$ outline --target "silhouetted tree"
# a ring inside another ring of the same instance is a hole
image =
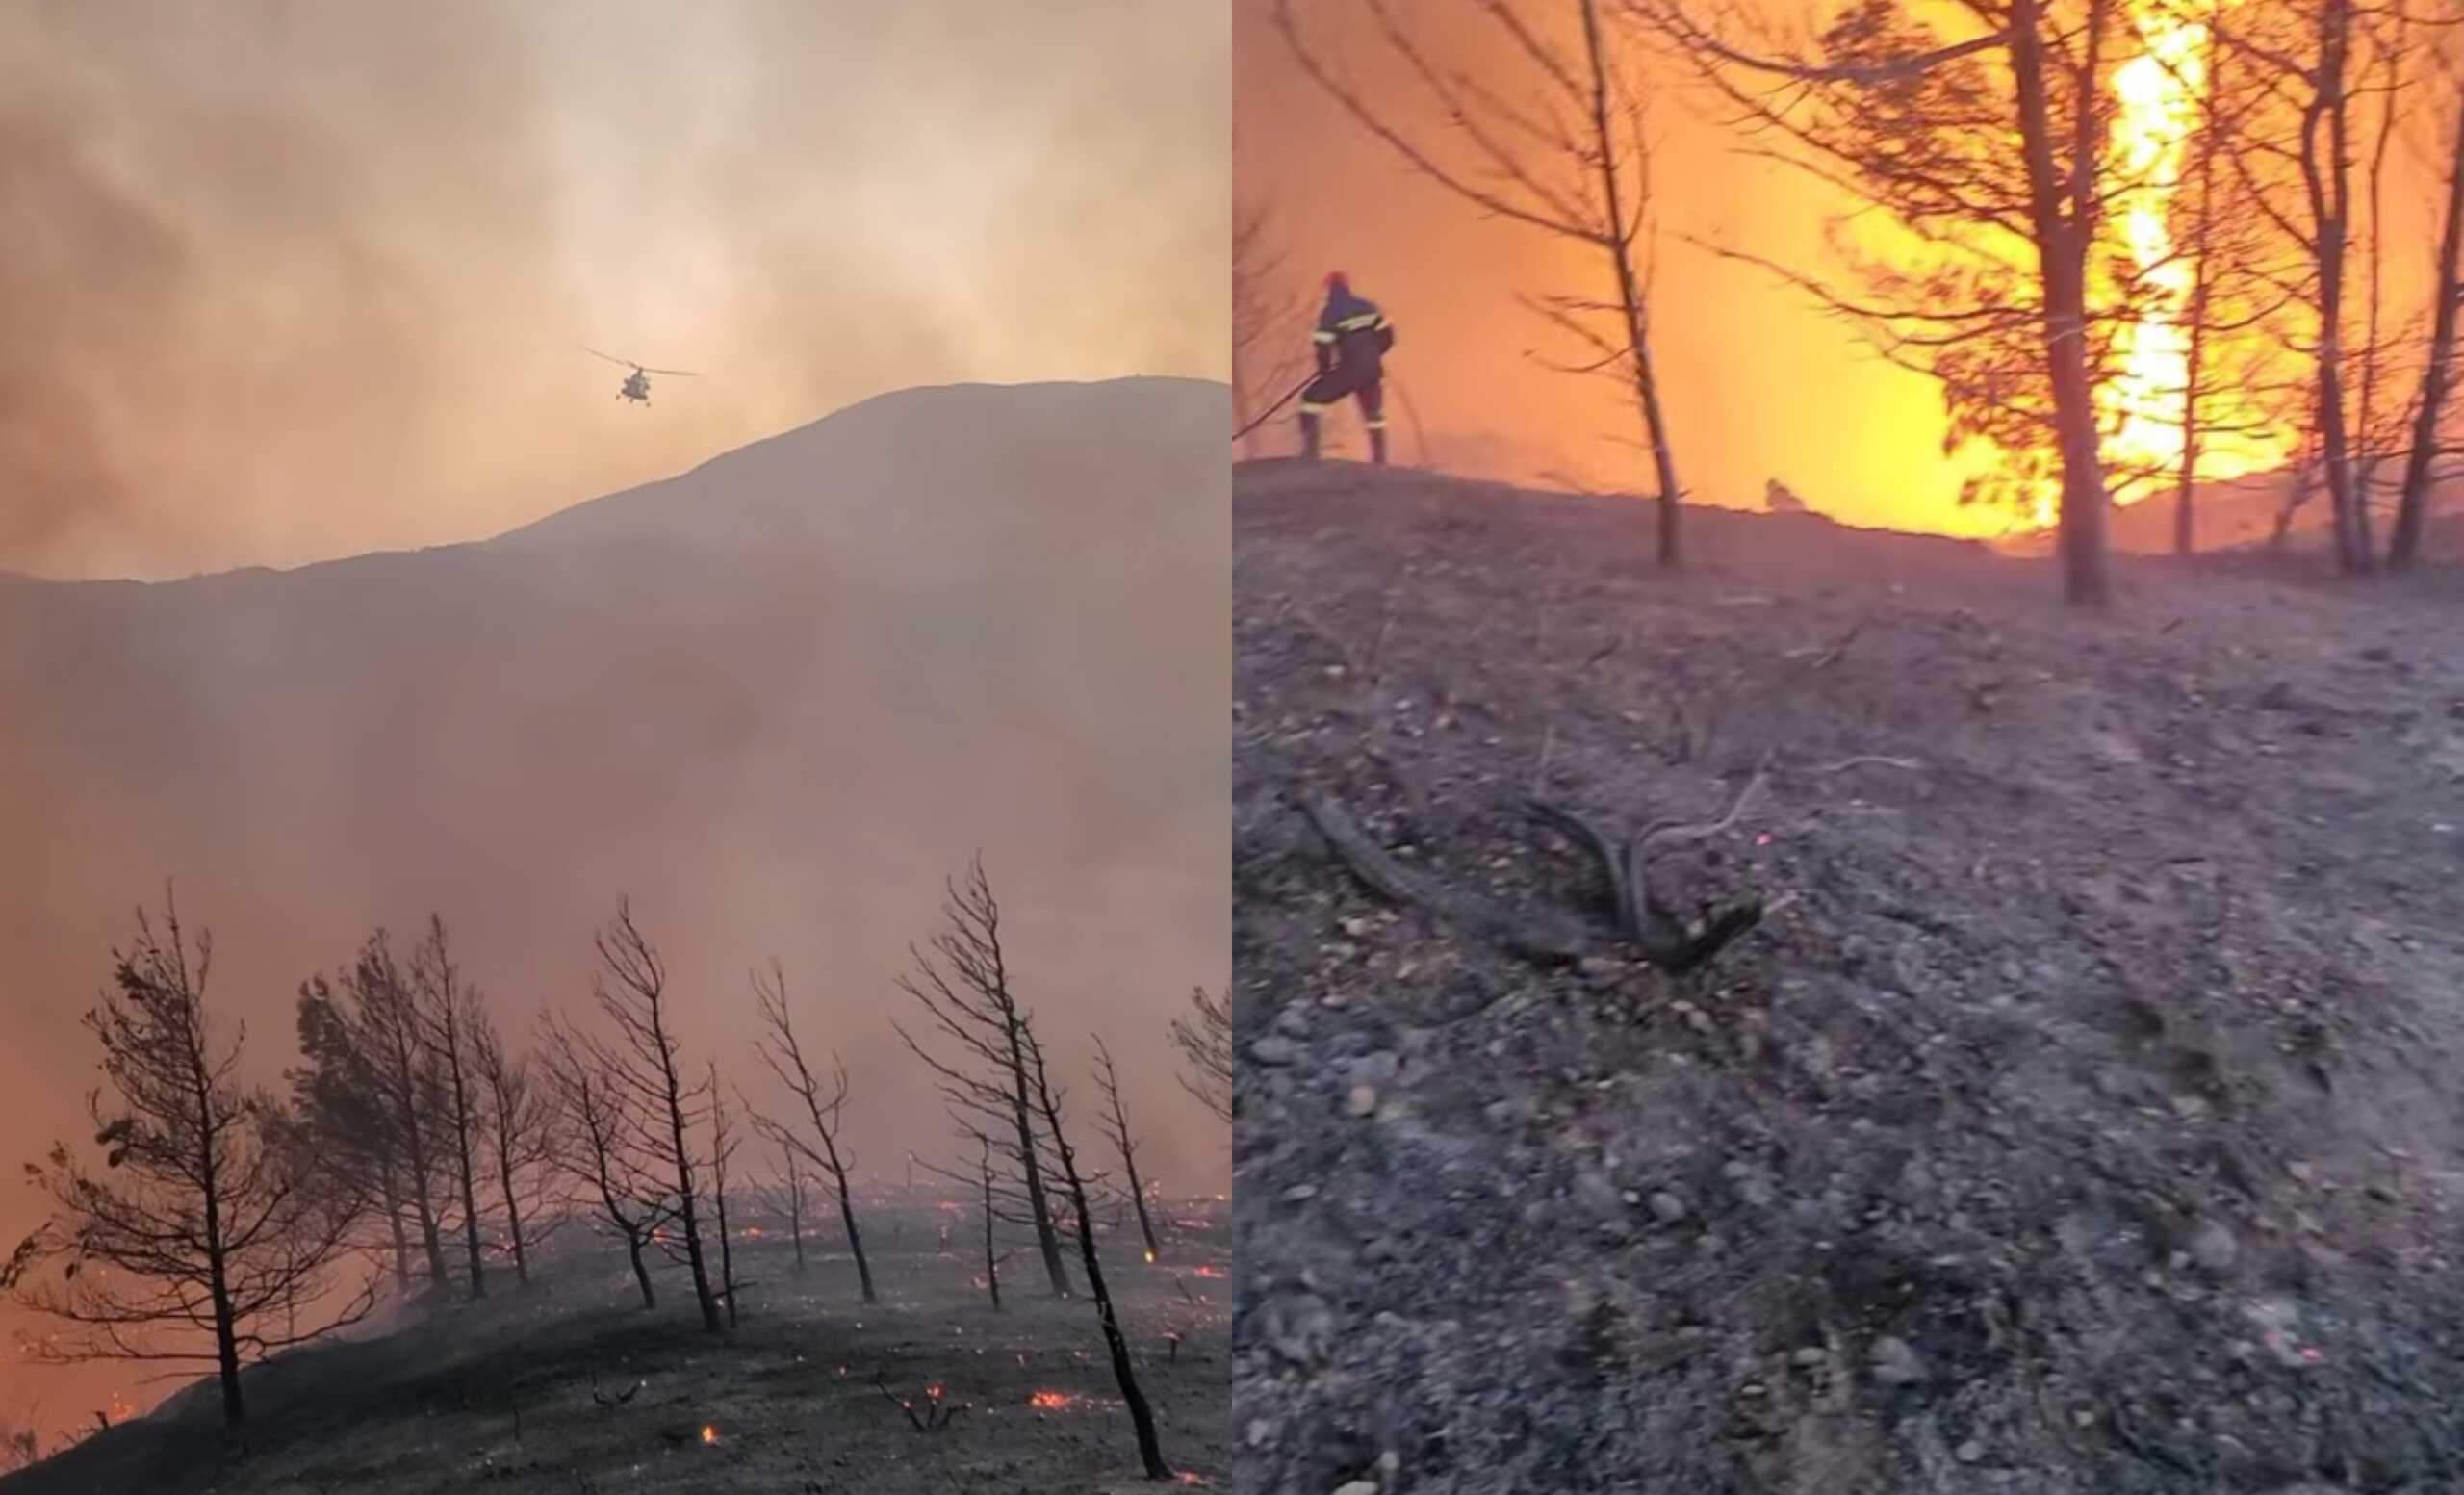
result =
[[[1067,1139],[1064,1111],[1065,1092],[1052,1081],[1041,1046],[1035,1038],[1030,1018],[1020,1017],[1021,1041],[1031,1068],[1035,1104],[1044,1125],[1065,1201],[1071,1210],[1081,1260],[1115,1375],[1130,1414],[1146,1477],[1157,1480],[1171,1479],[1173,1472],[1163,1456],[1153,1412],[1137,1379],[1134,1362],[1101,1269],[1091,1204],[1091,1180],[1079,1168],[1076,1150]]]
[[[795,1274],[802,1276],[807,1270],[804,1225],[807,1203],[801,1155],[791,1142],[776,1139],[782,1162],[781,1182],[773,1188],[773,1212],[784,1217],[787,1223],[793,1250]]]
[[[482,1123],[480,1106],[482,1088],[475,1070],[475,1029],[484,1021],[477,992],[464,981],[450,952],[446,927],[439,915],[431,915],[427,934],[414,954],[411,969],[418,1013],[430,1062],[439,1077],[443,1109],[440,1125],[449,1167],[461,1200],[470,1297],[475,1300],[485,1297],[481,1215],[476,1199]]]
[[[1734,248],[1723,251],[1774,271],[1864,331],[1884,356],[1939,380],[1951,418],[1950,441],[1987,440],[2011,458],[2005,476],[1971,483],[1970,495],[2027,496],[2049,477],[2059,480],[2058,544],[2067,601],[2099,606],[2111,600],[2110,506],[2097,404],[2100,376],[2112,370],[2116,336],[2149,287],[2105,232],[2107,207],[2134,183],[2114,157],[2112,75],[2129,17],[2120,0],[1965,0],[1944,11],[1981,33],[1953,42],[1896,0],[1859,0],[1831,18],[1811,53],[1800,55],[1774,38],[1744,41],[1723,32],[1745,23],[1743,8],[1715,0],[1616,0],[1624,13],[1679,47],[1765,155],[1805,170],[1880,210],[1917,243],[1906,264],[1857,255],[1835,238],[1864,288],[1854,292]]]
[[[991,1306],[996,1312],[1003,1308],[998,1274],[1004,1254],[996,1254],[996,1228],[998,1218],[995,1202],[995,1180],[989,1142],[986,1141],[979,1144],[979,1173],[983,1217],[983,1245],[987,1285]]]
[[[1662,566],[1679,563],[1681,486],[1650,342],[1650,271],[1641,251],[1653,236],[1642,92],[1604,33],[1598,0],[1562,0],[1548,8],[1573,36],[1560,37],[1530,17],[1543,7],[1502,0],[1474,0],[1470,8],[1496,24],[1479,77],[1439,62],[1386,0],[1363,0],[1392,57],[1425,90],[1432,122],[1424,136],[1343,79],[1302,36],[1291,0],[1275,0],[1275,21],[1301,69],[1358,123],[1419,172],[1479,210],[1577,244],[1598,254],[1609,287],[1604,293],[1526,297],[1527,306],[1590,348],[1593,357],[1563,372],[1614,376],[1629,389],[1652,457],[1657,499],[1656,556]],[[1451,164],[1434,142],[1443,134],[1458,142],[1461,161]]]
[[[1137,1146],[1127,1120],[1116,1066],[1103,1040],[1095,1036],[1096,1076],[1104,1101],[1104,1110],[1098,1121],[1123,1166],[1127,1193],[1141,1230],[1147,1261],[1154,1262],[1161,1257],[1161,1248],[1151,1220],[1136,1160]]]
[[[658,1177],[651,1109],[610,1066],[609,1061],[553,1015],[543,1020],[540,1055],[562,1121],[553,1165],[584,1187],[607,1231],[624,1242],[645,1310],[656,1307],[655,1291],[645,1260],[645,1249],[675,1212],[667,1183]]]
[[[708,1067],[706,1085],[711,1140],[710,1172],[714,1214],[720,1250],[720,1295],[725,1302],[728,1327],[732,1330],[738,1324],[737,1283],[733,1276],[730,1213],[730,1170],[738,1142],[714,1060]]]
[[[842,1147],[842,1119],[850,1089],[847,1070],[834,1051],[831,1057],[833,1074],[826,1086],[815,1074],[793,1028],[783,967],[774,960],[767,977],[756,971],[751,980],[765,1031],[756,1045],[771,1071],[795,1096],[810,1135],[756,1112],[756,1122],[777,1145],[819,1167],[834,1188],[864,1302],[876,1302],[876,1291],[854,1205],[852,1179],[853,1160]]]
[[[898,979],[899,988],[914,999],[952,1046],[950,1059],[938,1058],[902,1025],[892,1024],[911,1051],[934,1072],[964,1134],[990,1147],[1015,1175],[1055,1297],[1071,1296],[1037,1140],[1025,1034],[1027,1016],[1011,991],[998,905],[979,856],[963,883],[945,883],[945,928],[931,940],[931,954],[912,949],[913,973]]]
[[[219,1040],[205,1002],[213,957],[210,935],[189,941],[167,892],[161,928],[141,912],[131,946],[113,952],[113,983],[84,1020],[102,1047],[106,1087],[88,1095],[95,1145],[105,1150],[99,1171],[60,1144],[28,1174],[49,1197],[55,1212],[14,1253],[0,1276],[24,1306],[68,1327],[65,1334],[35,1341],[38,1357],[213,1364],[218,1373],[225,1423],[244,1422],[242,1366],[364,1318],[375,1299],[373,1277],[354,1291],[339,1278],[363,1198],[331,1188],[333,1174],[311,1175],[299,1148],[268,1137],[281,1103],[238,1080],[244,1029]],[[293,1316],[302,1303],[325,1307],[311,1328],[298,1329]]]
[[[398,1289],[407,1291],[412,1276],[410,1241],[404,1219],[403,1164],[396,1127],[375,1065],[346,1002],[324,977],[319,975],[300,985],[296,1010],[296,1038],[304,1062],[286,1072],[293,1089],[293,1112],[317,1142],[313,1160],[345,1179],[374,1186],[388,1240],[369,1243],[372,1250],[389,1244],[393,1275]]]
[[[603,969],[593,981],[596,1002],[618,1035],[614,1044],[588,1041],[603,1060],[600,1072],[652,1116],[651,1138],[661,1174],[674,1180],[675,1217],[706,1330],[715,1333],[724,1327],[717,1295],[711,1283],[702,1229],[692,1136],[704,1121],[714,1097],[707,1085],[687,1082],[668,999],[666,968],[656,950],[630,918],[629,906],[621,900],[616,917],[595,941]]]
[[[349,1018],[385,1105],[400,1175],[399,1186],[410,1207],[432,1282],[440,1286],[450,1280],[443,1244],[443,1224],[436,1199],[444,1150],[437,1121],[442,1086],[424,1034],[414,987],[392,952],[387,933],[380,928],[368,939],[349,972],[339,979],[349,1000]]]
[[[1242,439],[1248,455],[1257,456],[1263,431],[1250,426],[1253,420],[1300,378],[1310,366],[1302,352],[1307,326],[1306,310],[1288,279],[1287,255],[1275,234],[1272,202],[1262,197],[1235,196],[1231,243],[1231,314],[1234,429],[1248,431]]]
[[[2426,531],[2433,464],[2440,453],[2441,423],[2452,400],[2459,303],[2464,303],[2464,85],[2450,77],[2451,119],[2447,136],[2441,227],[2431,287],[2432,309],[2431,325],[2418,390],[2413,400],[2389,554],[2390,565],[2400,570],[2417,562]]]
[[[507,1247],[513,1258],[518,1287],[530,1284],[529,1254],[556,1226],[557,1217],[544,1206],[562,1120],[552,1090],[535,1083],[530,1056],[510,1056],[499,1032],[483,1008],[475,1008],[472,1043],[475,1072],[484,1097],[485,1146],[504,1211]]]
[[[1171,1019],[1170,1038],[1185,1061],[1180,1084],[1227,1125],[1234,1119],[1234,1050],[1229,998],[1217,998],[1200,987],[1193,990],[1191,1000],[1192,1016]]]

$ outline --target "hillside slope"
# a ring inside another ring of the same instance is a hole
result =
[[[1244,1051],[1234,1183],[1245,1276],[1235,1332],[1243,1412],[1270,1455],[1247,1489],[1329,1490],[1392,1456],[1411,1491],[2161,1492],[2449,1489],[2464,1475],[2464,1315],[2453,1247],[2463,1222],[2464,688],[2451,585],[2338,587],[2232,567],[2124,562],[2122,606],[2104,618],[2062,609],[2050,568],[1960,545],[1788,519],[1696,512],[1686,575],[1654,569],[1639,510],[1399,474],[1266,464],[1235,477],[1235,1000]],[[1539,795],[1625,834],[1656,821],[1716,823],[1751,786],[1732,821],[1651,853],[1652,889],[1683,915],[1760,898],[1767,916],[1700,974],[1662,977],[1606,933],[1600,876],[1524,811]],[[1527,921],[1550,912],[1591,931],[1586,959],[1548,965],[1365,888],[1298,809],[1329,800],[1413,876]]]

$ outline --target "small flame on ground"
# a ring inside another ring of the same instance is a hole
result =
[[[1200,1264],[1191,1269],[1194,1276],[1205,1278],[1222,1278],[1228,1276],[1223,1269],[1204,1264]]]
[[[1148,1250],[1143,1252],[1146,1263],[1153,1264],[1156,1259],[1156,1253],[1152,1250]]]
[[[714,1426],[705,1425],[701,1431],[701,1441],[706,1445],[715,1445],[719,1440],[719,1434]]]
[[[1029,1405],[1040,1409],[1065,1409],[1075,1401],[1070,1395],[1058,1391],[1038,1391],[1031,1396]]]
[[[928,1385],[925,1389],[927,1396],[931,1399],[937,1402],[944,1394],[944,1387],[937,1383]]]

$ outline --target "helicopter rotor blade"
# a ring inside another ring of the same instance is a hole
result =
[[[645,368],[640,371],[644,373],[668,376],[697,376],[693,371],[687,371]]]
[[[604,360],[627,368],[639,368],[630,361],[615,357],[582,345],[581,349]]]

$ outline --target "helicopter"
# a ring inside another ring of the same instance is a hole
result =
[[[629,360],[620,358],[584,347],[583,350],[603,359],[629,368],[630,372],[620,387],[616,398],[649,404],[650,375],[655,374],[664,376],[695,376],[692,371],[651,369]]]

